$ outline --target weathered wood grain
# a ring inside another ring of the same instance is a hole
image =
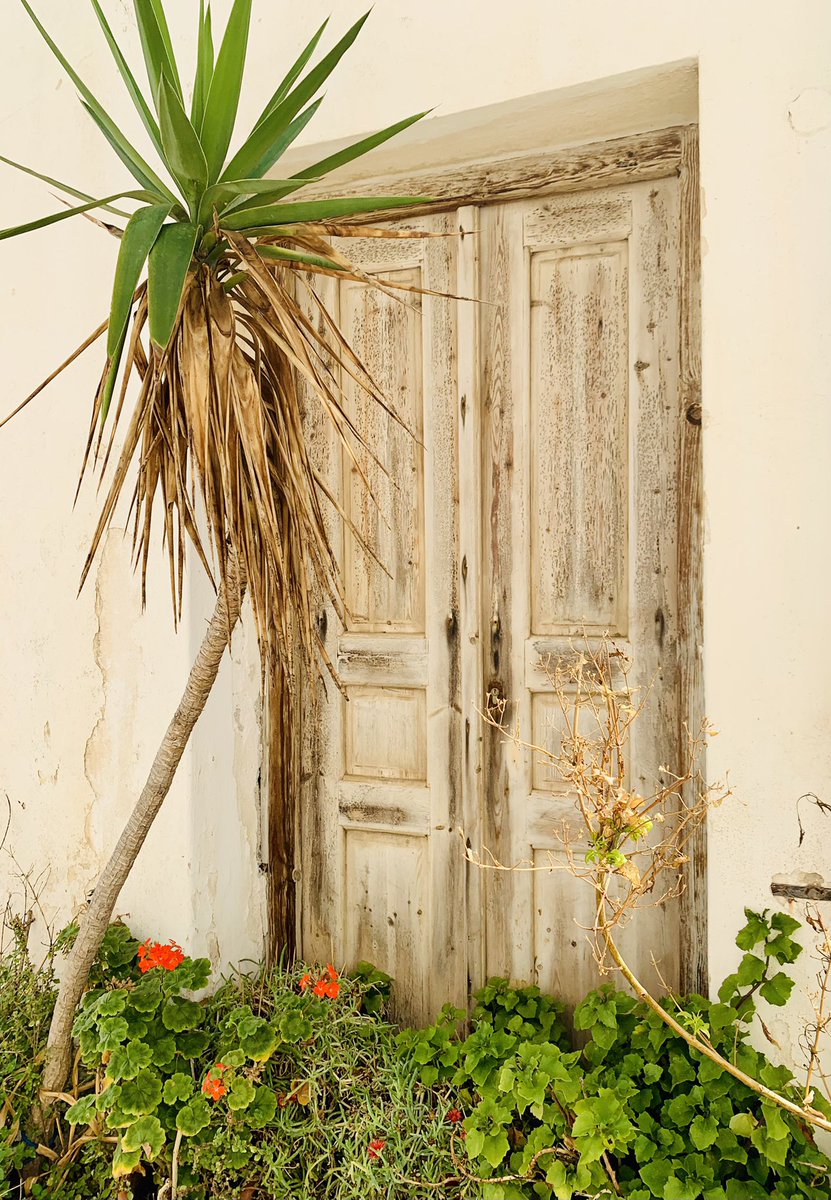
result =
[[[700,190],[698,164],[698,129],[692,126],[684,131],[679,181],[681,202],[680,312],[680,354],[678,512],[679,711],[682,719],[679,740],[697,732],[705,715],[703,673],[703,590],[702,586],[703,532],[700,259]],[[681,937],[682,991],[708,994],[707,825],[698,828],[688,848],[689,860],[682,903]]]
[[[429,169],[409,175],[363,180],[338,187],[337,195],[376,195],[389,194],[431,197],[426,204],[405,210],[408,215],[449,210],[468,205],[482,205],[562,192],[614,186],[637,180],[655,179],[677,174],[681,168],[683,127],[671,127],[660,131],[639,134],[578,147],[518,156],[487,162],[461,163],[456,167],[436,172]],[[331,195],[331,184],[322,183],[304,189],[303,196],[312,199]]]

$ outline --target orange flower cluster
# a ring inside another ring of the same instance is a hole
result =
[[[304,974],[300,981],[300,991],[305,992],[310,988],[315,996],[319,998],[338,999],[341,987],[339,980],[339,975],[332,964],[328,964],[325,972],[317,981],[313,982],[313,976],[309,973]]]
[[[214,1068],[209,1071],[202,1086],[202,1093],[215,1102],[221,1099],[226,1094],[228,1089],[222,1079],[221,1073],[226,1069],[224,1064],[220,1063],[216,1063]],[[214,1073],[219,1071],[219,1075]]]
[[[381,1158],[382,1153],[386,1146],[386,1140],[379,1138],[375,1138],[368,1143],[368,1154],[370,1159],[377,1160]]]
[[[170,971],[174,970],[184,961],[185,955],[180,946],[174,942],[167,944],[155,943],[151,940],[147,940],[138,949],[139,968],[143,974],[154,968],[159,968]]]

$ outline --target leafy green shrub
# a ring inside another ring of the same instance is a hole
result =
[[[33,968],[26,949],[26,929],[18,919],[11,922],[12,941],[7,951],[0,956],[0,1105],[3,1117],[0,1141],[0,1181],[21,1170],[34,1156],[34,1147],[25,1135],[38,1094],[40,1062],[54,1002],[55,986],[50,963],[40,970]]]
[[[569,1052],[561,1028],[529,1015],[506,1037],[503,1013],[523,1011],[522,997],[537,989],[512,989],[500,979],[480,993],[470,1035],[462,1040],[454,1035],[461,1012],[445,1008],[438,1022],[425,1031],[403,1033],[398,1042],[415,1056],[424,1087],[442,1088],[464,1112],[465,1148],[470,1172],[480,1178],[488,1200],[510,1200],[551,1195],[566,1200],[576,1193],[612,1195],[615,1187],[633,1200],[799,1200],[824,1200],[831,1192],[831,1164],[816,1146],[810,1129],[693,1049],[644,1004],[608,985],[589,994],[575,1012],[575,1027],[591,1036],[582,1052]],[[799,1104],[803,1100],[787,1067],[774,1065],[747,1040],[758,997],[778,1007],[786,1003],[794,983],[781,967],[793,963],[802,949],[792,936],[800,924],[788,915],[749,912],[736,944],[745,952],[738,970],[726,980],[715,1003],[698,996],[663,1003],[690,1032],[705,1039],[744,1072]],[[820,1096],[812,1101],[820,1112],[831,1111]]]
[[[76,1101],[63,1113],[80,1153],[30,1183],[32,1196],[78,1200],[93,1194],[112,1197],[141,1177],[153,1188],[171,1177],[175,1156],[180,1194],[196,1200],[238,1196],[244,1187],[260,1188],[263,1196],[354,1198],[392,1194],[405,1176],[404,1164],[418,1179],[437,1180],[448,1166],[450,1129],[430,1094],[416,1094],[416,1065],[397,1051],[394,1029],[382,1020],[391,978],[365,962],[347,979],[330,965],[321,971],[280,969],[225,982],[212,997],[194,999],[209,983],[209,961],[187,957],[176,944],[139,943],[122,923],[109,928],[73,1028],[83,1057]],[[39,1072],[30,1073],[36,1090]],[[62,940],[71,943],[73,929]]]
[[[575,1012],[574,1024],[589,1037],[583,1050],[573,1049],[558,1002],[532,988],[493,978],[476,996],[469,1024],[463,1011],[448,1005],[428,1030],[398,1032],[383,1019],[391,979],[364,962],[347,978],[332,967],[275,969],[225,981],[213,995],[197,1000],[209,981],[208,961],[189,959],[176,944],[140,943],[119,923],[109,929],[75,1025],[82,1057],[65,1121],[52,1144],[57,1161],[38,1164],[25,1132],[40,1080],[40,1059],[53,999],[51,966],[35,972],[25,956],[25,939],[0,965],[4,1097],[9,1118],[0,1138],[0,1166],[8,1179],[23,1177],[32,1200],[85,1200],[128,1193],[154,1197],[177,1168],[179,1195],[190,1200],[302,1200],[359,1200],[435,1193],[501,1200],[621,1195],[637,1200],[820,1200],[831,1194],[831,1165],[814,1144],[811,1130],[694,1050],[642,1003],[608,985],[589,994]],[[744,957],[714,1003],[697,996],[665,1003],[679,1022],[770,1088],[801,1101],[790,1072],[771,1062],[748,1041],[756,1004],[783,1005],[792,990],[786,969],[800,953],[792,917],[750,913],[737,939]]]

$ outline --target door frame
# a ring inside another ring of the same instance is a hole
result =
[[[384,220],[459,209],[458,294],[478,300],[477,208],[485,205],[677,176],[681,201],[679,311],[678,507],[676,532],[678,559],[678,747],[684,746],[687,729],[697,730],[704,718],[702,561],[703,537],[700,274],[700,201],[697,124],[685,124],[574,147],[438,169],[396,172],[376,180],[341,184],[336,193],[345,197],[366,192],[431,196],[431,202],[384,214]],[[461,705],[463,722],[462,803],[468,844],[478,847],[482,806],[482,738],[474,724],[483,702],[484,675],[482,621],[483,548],[476,518],[482,503],[482,411],[476,349],[476,304],[458,305],[458,403],[459,488],[470,498],[459,529],[459,646],[462,686]],[[291,733],[285,720],[266,721],[268,734],[263,756],[269,815],[269,947],[284,946],[291,952],[299,945],[301,906],[288,898],[299,878],[302,859],[298,805],[311,798],[300,776],[297,730],[299,704]],[[680,911],[681,992],[708,992],[707,829],[702,824],[691,838]],[[482,982],[481,870],[469,864],[467,873],[469,974],[472,987]],[[294,838],[293,864],[281,843],[280,830]],[[332,185],[306,189],[310,199],[332,194]]]

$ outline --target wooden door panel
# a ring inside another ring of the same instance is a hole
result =
[[[458,700],[455,313],[453,301],[402,289],[423,288],[442,293],[455,292],[455,241],[449,237],[414,240],[350,239],[343,249],[358,266],[390,284],[381,291],[353,282],[341,283],[335,296],[343,332],[397,419],[353,380],[347,377],[348,416],[356,432],[349,450],[327,458],[331,488],[346,512],[341,545],[347,611],[344,626],[326,612],[327,645],[345,692],[328,687],[305,744],[309,769],[304,804],[317,812],[303,846],[304,860],[325,859],[309,880],[322,885],[330,907],[311,894],[302,922],[305,953],[349,963],[366,958],[396,977],[396,1013],[404,1021],[426,1022],[447,999],[463,1002],[467,991],[464,906],[465,866],[458,844],[459,704]],[[452,217],[438,216],[413,222],[423,231],[450,232]]]
[[[498,306],[483,308],[481,323],[485,429],[484,510],[486,525],[485,593],[488,615],[485,670],[488,690],[507,701],[507,721],[534,743],[555,749],[564,722],[552,681],[557,665],[609,633],[632,658],[634,685],[653,689],[652,701],[636,730],[632,747],[634,787],[651,792],[663,766],[677,757],[675,480],[677,476],[679,319],[678,310],[678,190],[674,179],[486,209],[482,216],[482,295],[495,297]],[[561,835],[574,834],[574,797],[544,766],[491,731],[487,732],[483,840],[502,863],[519,869],[487,874],[485,908],[487,973],[537,980],[574,1004],[597,977],[585,928],[591,925],[591,890],[568,876]],[[674,982],[678,976],[676,911],[646,910],[627,934],[627,947],[646,980]]]

